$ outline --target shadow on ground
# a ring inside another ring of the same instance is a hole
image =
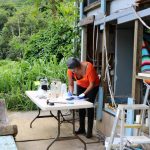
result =
[[[31,129],[30,127],[30,123],[32,120],[37,114],[37,112],[36,111],[32,111],[30,112],[9,112],[8,115],[10,124],[16,124],[18,127],[18,133],[16,137],[16,141],[28,140],[37,139],[45,139],[54,138],[57,134],[57,121],[53,118],[44,118],[38,119],[33,123],[33,127]],[[83,144],[78,140],[69,140],[67,141],[58,141],[54,143],[50,149],[51,150],[83,150],[84,148]],[[18,150],[46,150],[47,146],[52,142],[52,139],[48,140],[37,141],[23,142],[17,142],[17,144]],[[61,136],[73,135],[72,134],[72,128],[71,124],[70,124],[65,123],[61,125]],[[96,143],[92,144],[88,144],[87,146],[87,150],[103,150],[104,148],[102,144],[100,143]],[[90,140],[85,138],[84,136],[81,136],[84,141],[88,142],[92,142],[97,141],[97,138],[95,136],[91,139]],[[44,114],[48,114],[50,112],[41,112]]]

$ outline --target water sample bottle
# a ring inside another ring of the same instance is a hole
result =
[[[62,83],[61,88],[61,96],[64,96],[67,92],[67,85],[64,83]]]

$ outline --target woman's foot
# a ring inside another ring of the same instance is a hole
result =
[[[78,131],[75,131],[75,134],[85,134],[85,129],[80,129],[79,127]]]
[[[86,137],[87,138],[91,138],[93,136],[92,133],[93,132],[87,132]]]

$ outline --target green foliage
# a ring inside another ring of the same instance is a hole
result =
[[[54,0],[52,4],[51,0],[1,0],[0,5],[0,71],[0,97],[5,98],[9,109],[14,110],[29,110],[36,109],[35,105],[26,98],[25,93],[26,90],[33,90],[37,88],[34,86],[33,82],[38,79],[45,76],[48,78],[49,82],[53,79],[59,79],[63,82],[67,82],[66,79],[66,59],[70,56],[75,55],[74,48],[74,39],[78,40],[79,36],[75,23],[76,18],[78,17],[77,13],[77,9],[74,5],[74,0]]]
[[[8,57],[14,60],[19,60],[17,59],[23,58],[24,48],[24,43],[23,43],[21,38],[16,36],[14,36],[9,43],[9,45],[11,48],[9,51]]]
[[[9,16],[13,16],[16,11],[16,10],[15,6],[11,3],[2,3],[0,7],[0,9],[7,11],[7,15]]]
[[[59,61],[62,57],[65,57],[71,55],[73,47],[72,41],[74,36],[73,31],[71,27],[67,26],[66,22],[65,22],[60,19],[49,23],[49,28],[48,26],[47,30],[42,30],[37,34],[33,34],[35,35],[31,36],[29,41],[28,42],[26,51],[25,56],[25,58],[29,58],[36,57],[34,58],[46,57],[49,61],[49,56],[55,54]]]
[[[25,91],[28,90],[34,90],[36,89],[33,84],[33,82],[40,78],[45,77],[49,78],[48,79],[50,83],[52,79],[61,79],[62,82],[66,82],[66,66],[64,58],[59,64],[57,61],[56,57],[52,56],[50,60],[52,60],[50,62],[44,61],[41,59],[36,60],[32,60],[32,64],[27,61],[22,60],[18,62],[7,60],[0,61],[0,73],[1,71],[0,78],[0,97],[6,98],[5,99],[8,105],[8,109],[13,110],[29,110],[36,109],[35,105],[29,101],[25,95]]]
[[[0,31],[1,31],[4,25],[7,21],[7,12],[4,10],[0,9],[0,21],[1,19],[0,24]]]
[[[51,55],[55,54],[59,61],[63,57],[71,55],[73,51],[73,40],[78,37],[75,30],[74,25],[75,20],[77,16],[76,11],[77,8],[74,6],[74,2],[65,0],[63,2],[55,1],[55,3],[51,3],[49,0],[45,1],[37,0],[35,1],[29,0],[25,0],[23,4],[18,6],[19,0],[16,6],[8,3],[0,5],[0,11],[5,12],[0,15],[0,18],[4,18],[2,24],[0,24],[1,30],[0,39],[2,39],[0,46],[0,58],[4,59],[7,58],[14,60],[22,59],[24,57],[29,59],[33,57],[40,58],[42,57],[47,58]],[[24,3],[27,3],[26,7],[24,7]],[[7,14],[9,14],[9,18],[8,19]],[[33,1],[35,4],[33,6]]]
[[[1,53],[0,57],[4,59],[7,57],[7,58],[11,58],[12,60],[16,60],[17,57],[22,58],[23,55],[24,55],[24,48],[30,36],[36,33],[41,29],[43,29],[47,27],[47,19],[43,18],[45,17],[40,14],[38,14],[34,13],[38,10],[36,8],[32,8],[32,6],[27,6],[27,7],[17,10],[13,16],[9,17],[8,21],[4,24],[4,22],[1,26],[3,27],[1,31],[1,38],[4,39],[0,46],[0,53]],[[7,56],[5,53],[3,49],[4,49],[5,46],[5,51],[7,51]],[[23,54],[20,55],[20,50]],[[20,49],[19,51],[18,49],[18,45]],[[15,45],[15,40],[16,42],[17,45]],[[2,17],[1,14],[0,17]],[[16,59],[15,57],[16,54]]]

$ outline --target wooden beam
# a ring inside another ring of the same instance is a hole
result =
[[[136,5],[139,6],[142,4],[150,4],[150,0],[136,0]]]
[[[98,15],[95,19],[94,24],[96,25],[103,24],[105,20],[105,22],[110,22],[116,20],[117,20],[118,24],[125,23],[123,22],[128,22],[134,20],[138,19],[136,18],[138,17],[134,14],[133,9],[134,8],[129,7],[131,8],[128,8],[123,11],[111,14],[108,16],[104,18],[104,16],[102,19],[101,14],[99,18]],[[141,18],[142,17],[150,16],[150,8],[148,8],[137,12]]]
[[[81,61],[86,61],[87,51],[87,27],[82,27],[81,36]]]
[[[83,19],[79,22],[79,26],[83,26],[94,23],[95,16],[91,16],[87,17]]]
[[[17,136],[18,130],[16,125],[10,125],[8,126],[4,126],[0,127],[0,136],[9,135],[13,135],[15,138],[16,134]]]
[[[100,14],[100,17],[97,16],[95,21],[94,22],[95,25],[103,24],[105,22],[103,21],[108,22],[115,20],[120,17],[123,16],[133,13],[133,12],[132,8],[128,8],[123,11],[111,14],[108,16],[104,18],[105,17],[102,18]]]
[[[134,45],[133,60],[133,68],[132,83],[132,96],[134,100],[135,98],[136,102],[136,103],[140,103],[140,81],[136,79],[138,72],[140,72],[141,56],[141,52],[143,37],[143,26],[140,21],[136,20],[135,22],[134,33]]]
[[[96,1],[98,2],[95,2],[89,5],[84,8],[84,12],[87,12],[99,7],[100,7],[100,2]]]
[[[137,17],[134,12],[131,14],[130,14],[123,16],[119,18],[118,18],[117,22],[118,20],[118,24],[121,24],[127,22],[132,21],[136,19],[137,19]],[[141,18],[145,17],[150,16],[150,8],[146,9],[136,12],[138,13],[138,14]]]

